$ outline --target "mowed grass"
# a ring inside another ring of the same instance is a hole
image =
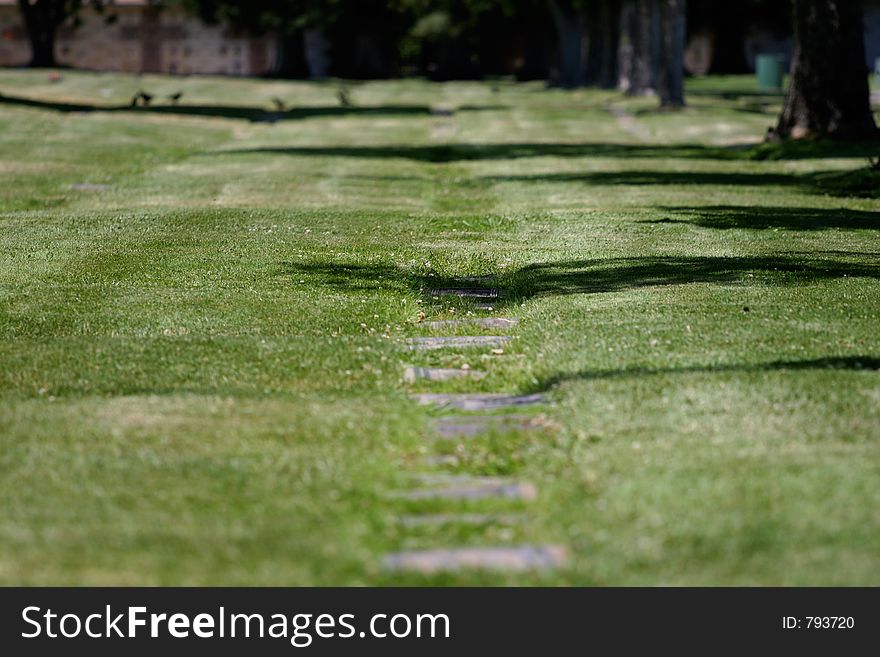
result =
[[[339,107],[335,84],[76,73],[50,84],[45,71],[1,71],[0,86],[0,582],[5,584],[216,585],[442,584],[713,585],[878,585],[880,576],[880,217],[874,176],[863,169],[873,145],[764,147],[759,141],[777,113],[780,97],[757,94],[749,78],[692,81],[683,113],[656,113],[653,101],[597,91],[562,92],[533,84],[374,82],[352,86],[353,108]],[[431,411],[408,400],[410,391],[548,392],[545,430],[436,444],[426,439]],[[382,572],[380,555],[401,548],[519,542],[565,544],[572,562],[560,571],[520,575],[461,573],[429,578]],[[414,354],[403,344],[406,337],[466,333],[464,328],[430,332],[417,321],[484,314],[465,302],[433,298],[429,290],[462,276],[493,275],[509,293],[494,314],[522,318],[503,356],[477,349]],[[394,497],[428,470],[424,457],[441,452],[457,458],[447,471],[508,476],[535,483],[540,497],[533,503],[415,503]],[[507,527],[403,527],[401,513],[456,510],[524,513],[523,522]],[[406,386],[400,379],[405,363],[483,368],[485,380]],[[158,96],[151,108],[123,107],[140,87]],[[185,94],[176,108],[163,97],[181,89]],[[273,117],[273,97],[284,99],[288,109]],[[456,108],[454,116],[432,115],[437,106]]]

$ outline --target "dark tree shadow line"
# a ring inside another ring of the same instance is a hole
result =
[[[492,303],[501,310],[507,304],[517,305],[528,297],[603,293],[635,289],[698,283],[749,284],[749,275],[760,276],[763,285],[770,276],[774,285],[798,285],[813,281],[852,277],[880,278],[880,264],[848,262],[841,257],[864,257],[878,254],[831,251],[820,254],[793,254],[786,256],[744,257],[648,257],[595,260],[572,260],[531,264],[501,276],[487,284],[504,290],[507,295]],[[279,266],[278,275],[296,277],[308,273],[317,284],[354,292],[376,289],[410,291],[429,299],[436,288],[463,286],[461,280],[421,273],[391,265],[336,262],[286,262]],[[836,356],[799,360],[780,360],[755,364],[711,364],[664,368],[635,367],[562,372],[538,380],[527,392],[546,391],[566,382],[677,374],[822,370],[826,369],[880,371],[880,357],[863,354]]]
[[[622,379],[636,377],[690,374],[753,373],[780,371],[842,370],[875,372],[880,369],[880,357],[862,354],[858,355],[834,356],[800,360],[781,360],[752,364],[726,364],[722,363],[663,368],[635,367],[616,369],[600,369],[561,373],[540,379],[524,391],[525,393],[546,392],[562,384],[571,382]]]
[[[120,112],[222,118],[244,120],[255,122],[269,122],[327,117],[412,116],[429,116],[435,111],[429,105],[401,104],[391,104],[372,106],[302,106],[273,111],[251,106],[179,104],[162,104],[138,105],[126,104],[108,105],[41,100],[0,94],[0,104],[12,105],[65,113]],[[458,112],[501,110],[506,107],[494,105],[465,105],[457,108]]]
[[[840,208],[782,207],[744,206],[706,206],[697,208],[687,207],[664,207],[659,210],[672,215],[656,219],[644,220],[638,223],[661,224],[684,224],[716,229],[788,230],[809,231],[834,229],[847,230],[880,230],[880,213]]]
[[[783,256],[727,257],[678,257],[668,256],[571,260],[530,264],[494,278],[490,285],[505,290],[505,295],[494,305],[516,304],[532,297],[615,292],[642,288],[705,283],[728,284],[734,283],[749,284],[749,275],[761,275],[763,282],[770,278],[773,285],[793,285],[846,277],[880,278],[880,263],[856,263],[839,258],[798,253]],[[395,289],[428,297],[434,289],[463,286],[461,280],[408,269],[392,265],[318,261],[312,262],[290,262],[280,263],[277,275],[294,277],[306,274],[317,284],[348,291],[362,291],[372,289]],[[855,252],[847,255],[855,259],[867,255]]]

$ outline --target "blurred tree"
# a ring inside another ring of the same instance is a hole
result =
[[[662,107],[681,107],[685,105],[683,90],[685,31],[685,8],[686,0],[658,0],[660,5],[659,9],[661,29],[661,45],[657,81],[657,91]]]
[[[590,3],[588,18],[589,50],[587,58],[587,81],[602,88],[614,88],[618,81],[618,67],[622,0],[598,0]]]
[[[625,0],[621,8],[620,41],[618,64],[619,88],[629,95],[645,95],[657,93],[662,107],[680,107],[684,105],[683,84],[684,69],[683,64],[686,33],[685,0]]]
[[[792,22],[791,17],[791,3],[783,0],[698,0],[687,4],[687,22],[689,30],[708,35],[711,40],[711,58],[709,73],[738,74],[749,72],[749,67],[746,57],[745,41],[750,28],[760,28],[781,37],[790,34]]]
[[[786,95],[785,104],[775,131],[777,136],[784,138],[823,137],[840,138],[878,137],[878,133],[869,102],[868,74],[865,63],[863,9],[861,0],[794,0],[794,18],[795,48],[791,66],[789,87]]]
[[[179,0],[181,5],[192,11],[209,24],[222,23],[257,34],[272,32],[279,36],[284,47],[281,65],[299,69],[299,63],[305,64],[311,77],[326,77],[326,40],[323,33],[324,27],[338,18],[342,8],[342,0],[287,0],[280,2],[273,0]],[[293,48],[301,51],[293,54]]]
[[[631,95],[648,95],[655,91],[660,44],[659,39],[659,17],[656,0],[635,0],[635,18],[632,24],[634,28],[632,35],[633,43],[633,65],[631,82],[627,93]]]
[[[586,14],[583,0],[547,0],[548,5],[557,31],[559,67],[559,84],[565,88],[575,88],[583,85],[585,81],[585,55],[583,48],[585,37],[585,26]]]
[[[53,67],[57,64],[54,51],[57,30],[63,23],[69,19],[76,22],[78,13],[87,2],[84,0],[17,0],[22,15],[31,45],[32,51],[30,66],[35,67]],[[100,0],[92,0],[89,4],[99,12],[103,10],[104,3]]]

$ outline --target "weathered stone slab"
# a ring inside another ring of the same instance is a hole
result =
[[[68,186],[69,190],[86,191],[102,191],[106,190],[110,188],[110,186],[106,184],[92,183],[73,183]]]
[[[467,411],[482,411],[533,405],[544,403],[546,399],[544,395],[539,393],[527,395],[511,395],[499,393],[469,394],[442,394],[424,393],[410,396],[420,405],[433,405],[439,408],[454,408]]]
[[[490,318],[471,318],[460,320],[444,320],[425,322],[423,325],[428,328],[435,329],[454,328],[464,326],[478,326],[484,328],[509,328],[517,325],[519,321],[517,318],[488,317]]]
[[[412,571],[426,574],[467,569],[493,570],[515,572],[550,569],[564,565],[568,559],[568,551],[563,546],[553,545],[521,545],[498,547],[471,547],[402,551],[386,555],[383,560],[383,565],[387,570],[402,571]]]
[[[473,437],[492,430],[500,431],[509,430],[519,431],[533,429],[539,426],[534,415],[490,415],[486,416],[460,416],[436,418],[433,422],[434,429],[440,439],[455,439],[467,437]]]
[[[431,296],[455,296],[463,298],[496,299],[501,295],[499,289],[477,288],[440,288],[431,290]]]
[[[493,498],[526,501],[534,500],[537,496],[537,490],[533,484],[526,482],[514,482],[492,478],[471,478],[467,481],[451,482],[445,485],[412,490],[399,493],[395,496],[407,500],[437,500],[441,499],[458,500],[480,500]]]
[[[426,337],[412,338],[405,340],[412,350],[429,350],[447,348],[493,348],[501,346],[512,340],[510,336],[451,336],[449,337]]]
[[[457,456],[449,454],[445,454],[443,455],[428,455],[422,458],[422,461],[425,465],[433,467],[454,466],[458,465],[459,459]]]
[[[521,523],[523,519],[523,514],[504,514],[450,513],[438,513],[436,514],[417,514],[401,516],[398,520],[402,526],[411,527],[433,527],[449,525],[467,525],[472,526],[495,525],[513,525]]]
[[[406,366],[404,372],[403,378],[406,383],[414,383],[419,380],[440,381],[444,381],[463,378],[469,378],[478,380],[485,377],[486,372],[466,369],[438,368],[434,368],[411,366]]]
[[[502,477],[482,476],[467,474],[455,474],[443,472],[428,472],[428,473],[415,474],[414,478],[419,484],[427,486],[467,484],[501,484],[510,483],[510,480]]]

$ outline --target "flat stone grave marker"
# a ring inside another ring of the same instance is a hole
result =
[[[412,366],[406,366],[404,372],[403,378],[406,383],[414,383],[420,379],[432,381],[444,381],[462,378],[469,378],[477,380],[484,378],[487,373],[480,371],[467,369],[441,368],[435,368]]]
[[[493,429],[498,431],[513,430],[526,430],[538,428],[536,416],[528,415],[489,415],[487,416],[459,416],[436,418],[433,421],[434,430],[439,438],[448,440],[466,437],[473,437]]]
[[[563,546],[553,545],[521,545],[500,547],[469,547],[403,551],[390,554],[385,556],[382,563],[386,569],[396,571],[413,571],[426,574],[467,569],[476,569],[518,572],[532,570],[546,570],[564,565],[568,559],[568,551]]]
[[[408,527],[434,527],[448,525],[468,525],[472,526],[491,525],[513,525],[521,523],[525,517],[521,514],[490,514],[468,513],[436,513],[434,514],[414,514],[402,516],[398,519],[399,524]]]
[[[433,467],[448,466],[455,466],[459,464],[459,459],[457,456],[449,454],[445,454],[443,455],[427,455],[420,461],[425,465]]]
[[[445,348],[476,348],[485,347],[496,348],[502,346],[511,340],[511,336],[451,336],[449,337],[419,337],[406,339],[405,342],[414,350],[429,350]]]
[[[519,321],[517,318],[488,317],[490,318],[470,318],[459,320],[442,320],[426,322],[423,325],[428,328],[433,329],[453,328],[457,327],[470,325],[485,328],[509,328],[517,325]]]
[[[431,296],[455,296],[464,298],[497,299],[500,295],[500,291],[496,289],[476,288],[440,288],[431,290]]]
[[[540,393],[525,395],[512,395],[500,393],[469,394],[465,393],[454,394],[430,393],[423,393],[410,396],[420,405],[433,405],[439,408],[454,408],[466,411],[482,411],[533,405],[544,403],[546,399],[544,395]]]
[[[412,501],[444,499],[457,500],[478,500],[494,498],[527,501],[534,500],[537,496],[537,488],[529,482],[519,482],[491,477],[470,477],[459,481],[451,481],[442,485],[437,485],[396,493],[394,497]]]
[[[110,186],[106,184],[94,183],[89,183],[86,182],[82,183],[72,183],[67,187],[71,190],[82,191],[101,191],[106,190],[110,188]]]

